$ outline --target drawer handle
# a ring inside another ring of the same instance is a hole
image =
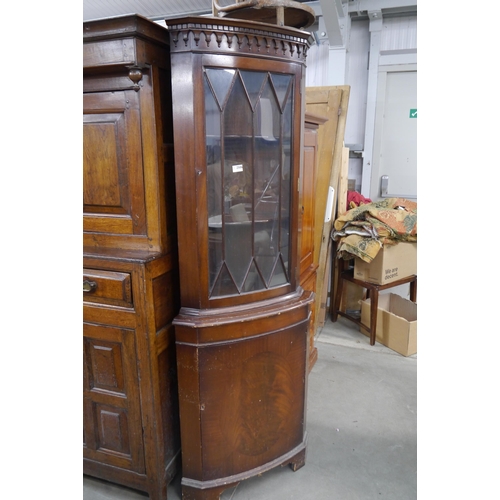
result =
[[[83,292],[89,293],[95,291],[97,287],[97,283],[93,281],[85,280],[83,282]]]

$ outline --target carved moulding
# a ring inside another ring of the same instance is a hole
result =
[[[200,22],[199,18],[195,19],[185,18],[176,23],[169,23],[167,27],[171,33],[171,39],[173,43],[171,47],[171,52],[211,52],[216,49],[218,54],[226,52],[233,54],[238,53],[254,53],[264,57],[270,57],[305,62],[307,51],[310,45],[311,39],[308,32],[287,28],[280,31],[280,27],[270,26],[269,30],[264,29],[262,23],[252,23],[251,21],[239,22],[239,26],[235,25],[235,20],[213,19],[213,22],[209,22],[210,18],[206,18],[208,22]],[[296,34],[291,36],[290,32],[295,30]],[[227,25],[230,20],[232,25]]]

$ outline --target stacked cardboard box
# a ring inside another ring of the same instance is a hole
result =
[[[405,356],[409,356],[417,352],[417,304],[410,301],[396,294],[390,293],[379,295],[378,304],[376,335],[376,340],[384,345]],[[370,298],[361,302],[361,323],[365,325],[370,325]],[[368,335],[364,328],[360,326],[360,330],[363,334]]]
[[[356,256],[354,267],[354,278],[376,284],[388,284],[411,275],[417,274],[417,243],[409,242],[400,242],[394,245],[385,245],[379,252],[372,262],[368,263]]]

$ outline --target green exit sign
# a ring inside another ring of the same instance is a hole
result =
[[[417,109],[410,109],[410,112],[409,117],[412,118],[417,118]]]

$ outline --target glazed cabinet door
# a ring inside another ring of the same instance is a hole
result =
[[[290,207],[292,160],[292,109],[294,94],[295,74],[271,71],[224,68],[208,65],[204,66],[204,96],[206,115],[207,206],[209,235],[209,274],[210,298],[263,291],[276,287],[286,286],[292,281],[290,237],[291,228]],[[275,64],[268,69],[277,68]]]
[[[144,184],[142,162],[140,114],[138,93],[132,90],[124,91],[88,93],[83,96],[84,113],[83,118],[83,174],[84,232],[117,235],[133,235],[140,236],[146,234],[146,214],[144,198]]]
[[[301,131],[300,92],[302,67],[279,61],[257,61],[235,56],[231,58],[205,55],[201,58],[194,57],[189,72],[196,80],[193,94],[186,96],[187,89],[174,89],[181,97],[174,99],[174,131],[179,139],[176,143],[176,188],[179,193],[190,193],[190,196],[177,195],[178,233],[180,254],[181,294],[187,306],[212,308],[246,304],[285,295],[294,291],[298,285],[297,226],[298,181],[300,160]],[[190,117],[184,116],[182,102],[188,99],[201,100],[205,113]]]
[[[144,473],[144,462],[136,362],[135,330],[116,327],[84,323],[84,406],[84,457],[121,468]]]

